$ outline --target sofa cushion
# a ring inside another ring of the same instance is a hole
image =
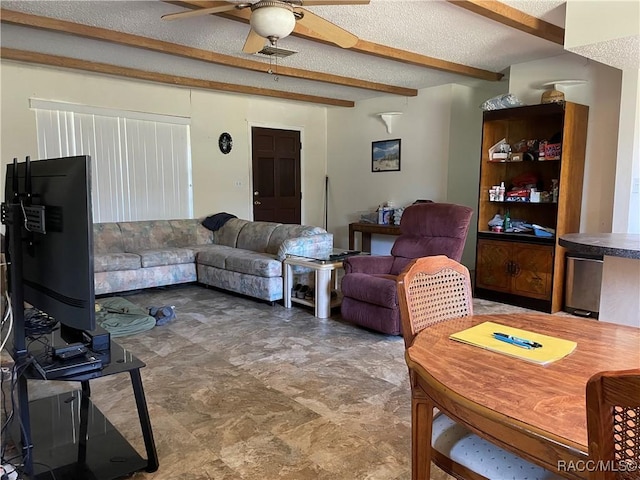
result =
[[[201,223],[202,219],[179,219],[175,220],[168,220],[173,230],[173,244],[167,246],[178,247],[185,247],[191,245],[211,244],[213,241],[213,232],[206,228]]]
[[[277,260],[273,255],[240,249],[236,249],[235,254],[228,256],[225,263],[225,269],[230,271],[249,274],[262,277],[275,277],[282,276],[282,262]]]
[[[195,254],[193,250],[186,248],[167,248],[163,249],[153,249],[136,252],[141,257],[142,267],[150,267],[181,264],[192,263],[195,261]]]
[[[281,224],[274,229],[270,236],[268,244],[265,251],[271,254],[277,254],[285,240],[301,237],[303,237],[325,233],[327,231],[319,227],[294,224]]]
[[[195,262],[186,264],[171,265],[107,272],[95,272],[95,291],[96,295],[106,294],[116,292],[127,291],[175,284],[193,282],[197,281]]]
[[[203,249],[197,254],[197,264],[210,266],[234,272],[248,274],[263,277],[273,277],[282,275],[282,263],[272,255],[219,245],[213,245]]]
[[[119,222],[119,224],[123,239],[124,250],[128,252],[134,252],[155,249],[163,249],[174,244],[174,231],[168,220],[155,220],[153,221]]]
[[[238,236],[236,247],[242,249],[263,253],[267,251],[267,247],[271,236],[275,229],[282,224],[270,222],[251,222],[243,227]]]
[[[141,269],[141,259],[139,255],[132,253],[103,253],[101,254],[94,254],[94,272],[101,272]]]
[[[118,223],[97,223],[93,225],[94,253],[99,254],[108,253],[125,252],[122,238],[122,234]]]
[[[239,233],[247,224],[252,223],[251,221],[235,218],[227,221],[223,227],[213,233],[213,240],[215,244],[231,247],[236,247]]]
[[[289,255],[300,256],[310,258],[326,258],[331,254],[333,246],[333,235],[329,233],[318,233],[320,234],[289,238],[284,240],[277,251],[275,255],[278,260],[283,261]]]
[[[237,249],[232,247],[221,245],[211,245],[209,246],[198,246],[199,250],[196,257],[197,264],[210,266],[224,269],[225,267],[227,257],[237,254]]]

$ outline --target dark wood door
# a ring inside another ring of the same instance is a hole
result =
[[[266,221],[297,224],[301,224],[301,213],[300,132],[256,127],[252,127],[252,144],[253,196],[253,217],[255,221]]]

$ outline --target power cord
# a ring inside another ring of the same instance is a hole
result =
[[[10,298],[8,292],[4,292],[6,297],[8,306],[1,324],[3,328],[8,318],[9,320],[9,327],[7,332],[0,346],[0,352],[3,350],[10,336],[12,330],[13,324],[13,315]]]
[[[0,449],[0,480],[19,480],[23,478],[22,471],[24,464],[17,464],[11,463],[17,460],[18,462],[27,461],[29,456],[23,459],[21,454],[10,458],[6,458],[6,440],[9,426],[15,418],[16,407],[15,402],[15,392],[17,385],[17,380],[34,360],[30,358],[19,368],[15,362],[11,368],[1,366],[0,389],[4,392],[4,381],[11,380],[9,395],[2,395],[2,408],[5,417],[0,432],[0,436],[3,440]],[[25,330],[27,330],[30,343],[39,342],[48,347],[48,338],[40,338],[56,329],[57,321],[45,313],[33,308],[25,310]],[[0,352],[4,349],[13,327],[13,315],[9,293],[5,292],[8,306],[0,326],[3,330],[5,325],[9,320],[9,327],[0,347]],[[53,470],[49,465],[39,462],[31,462],[35,465],[40,465],[49,470],[52,480],[57,480]],[[21,431],[25,433],[25,428],[19,417]],[[6,403],[8,396],[10,400],[10,411]]]
[[[55,328],[57,324],[57,320],[45,313],[35,308],[28,308],[24,310],[25,330],[25,334],[28,336],[33,336],[51,333]]]

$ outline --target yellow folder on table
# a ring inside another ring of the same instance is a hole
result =
[[[450,339],[476,346],[492,351],[515,357],[535,363],[545,365],[562,358],[568,355],[575,350],[577,343],[575,342],[503,325],[492,322],[484,322],[475,326],[450,335]],[[542,345],[541,347],[528,349],[499,340],[494,337],[493,333],[501,333],[535,342]]]

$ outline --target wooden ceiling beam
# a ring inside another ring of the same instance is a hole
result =
[[[503,74],[452,62],[431,57],[363,40],[359,40],[355,46],[350,48],[350,50],[374,56],[407,64],[438,70],[447,73],[457,74],[473,78],[490,81],[498,81],[502,79]]]
[[[439,59],[392,47],[387,46],[359,39],[358,43],[348,50],[389,60],[450,73],[491,81],[498,81],[502,78],[503,74]],[[337,48],[338,46],[322,37],[311,30],[297,23],[292,34],[298,37]],[[246,8],[217,14],[215,15],[225,18],[248,23],[251,12]],[[209,1],[167,1],[166,3],[182,6],[186,8],[206,8],[211,5]]]
[[[498,1],[492,0],[446,0],[452,4],[502,24],[555,43],[564,46],[564,40],[565,30],[562,28],[509,6]]]
[[[55,55],[46,54],[3,47],[0,47],[0,58],[30,63],[85,71],[166,84],[185,87],[189,87],[251,95],[255,95],[311,103],[344,107],[353,107],[355,102],[344,100],[281,91],[276,90],[238,85],[153,72],[137,69]]]
[[[272,67],[267,63],[255,61],[163,41],[141,36],[35,15],[3,9],[0,9],[0,21],[4,23],[25,26],[64,33],[82,37],[163,53],[225,66],[249,70],[268,74]],[[403,96],[417,96],[417,89],[390,85],[353,78],[289,67],[278,66],[277,75],[321,82]]]

